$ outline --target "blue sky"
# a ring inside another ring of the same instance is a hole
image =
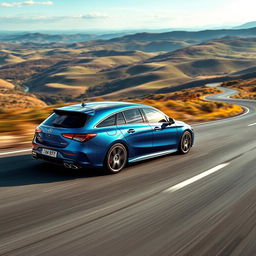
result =
[[[256,0],[154,0],[55,0],[0,0],[0,30],[70,30],[74,29],[79,30],[92,30],[96,29],[107,30],[138,29],[180,28],[193,28],[227,26],[232,26],[251,21],[256,20],[255,10],[256,4]]]

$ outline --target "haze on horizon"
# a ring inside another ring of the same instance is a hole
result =
[[[150,0],[131,0],[127,1],[111,0],[96,0],[92,1],[84,0],[76,0],[75,2],[70,0],[0,0],[0,14],[1,30],[14,30],[18,31],[39,30],[116,30],[134,29],[132,30],[147,29],[176,28],[207,28],[230,27],[251,21],[256,20],[255,13],[256,4],[255,0],[182,0],[160,0],[156,1]]]

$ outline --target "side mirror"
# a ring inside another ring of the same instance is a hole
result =
[[[174,119],[170,118],[168,118],[168,121],[164,122],[162,126],[164,128],[171,125],[175,123]]]
[[[175,123],[174,119],[169,117],[169,124],[171,125]]]

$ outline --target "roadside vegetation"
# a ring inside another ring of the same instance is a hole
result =
[[[239,94],[233,96],[232,98],[236,98],[249,99],[256,100],[256,80],[254,77],[253,79],[243,80],[239,80],[226,82],[222,84],[222,86],[235,89],[239,91]]]
[[[196,88],[192,89],[188,89],[177,92],[163,94],[149,95],[145,98],[126,99],[129,101],[136,102],[153,106],[159,109],[164,112],[171,117],[180,120],[188,122],[193,124],[197,122],[215,120],[231,116],[235,116],[243,111],[240,106],[225,103],[217,102],[213,102],[204,100],[204,96],[212,94],[221,93],[221,91],[217,89],[213,88]]]
[[[229,104],[205,101],[203,97],[210,94],[219,93],[221,92],[219,90],[212,88],[194,88],[172,93],[149,95],[139,98],[122,98],[122,100],[146,104],[156,107],[175,119],[177,119],[191,123],[195,123],[201,121],[209,121],[236,115],[242,112],[242,108],[238,106]],[[72,104],[74,103],[65,103],[48,106],[38,106],[23,108],[3,108],[0,113],[0,148],[7,147],[15,142],[15,145],[23,143],[31,140],[36,126],[41,122],[56,108],[65,105]],[[95,100],[105,100],[99,98]]]

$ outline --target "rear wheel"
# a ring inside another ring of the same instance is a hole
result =
[[[127,151],[124,145],[120,143],[116,143],[118,144],[114,144],[109,150],[107,154],[105,162],[105,166],[107,170],[109,173],[114,174],[120,172],[125,166],[127,162]]]
[[[182,136],[180,142],[179,149],[179,153],[182,154],[186,154],[190,151],[192,144],[192,136],[190,132],[189,131],[185,131]]]

